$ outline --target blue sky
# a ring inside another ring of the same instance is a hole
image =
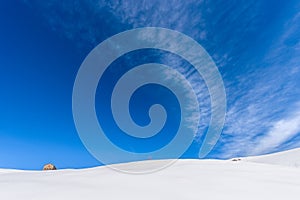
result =
[[[213,158],[227,158],[238,156],[257,155],[300,147],[300,58],[300,2],[295,0],[287,1],[198,1],[115,1],[88,0],[82,1],[20,1],[15,0],[0,2],[0,89],[1,93],[0,104],[0,168],[40,169],[44,163],[52,162],[59,168],[77,168],[95,166],[101,163],[91,156],[80,141],[73,121],[72,110],[72,93],[74,81],[78,70],[83,60],[94,47],[107,38],[122,31],[134,28],[151,26],[168,28],[179,31],[191,37],[201,44],[213,58],[223,78],[227,96],[227,112],[225,125],[219,141],[208,157]],[[171,54],[165,52],[145,50],[132,53],[119,59],[111,67],[111,71],[103,81],[108,83],[106,89],[98,88],[96,98],[97,102],[96,109],[99,116],[106,115],[104,125],[107,129],[114,130],[109,137],[122,146],[132,151],[141,152],[157,148],[172,138],[172,134],[178,123],[178,112],[176,99],[163,88],[154,88],[158,93],[137,92],[132,101],[133,120],[142,125],[146,125],[149,119],[144,115],[149,105],[156,102],[165,105],[171,116],[164,130],[166,136],[160,135],[155,143],[148,142],[142,143],[120,135],[108,113],[107,99],[98,97],[103,93],[108,95],[113,82],[129,67],[140,63],[159,61],[177,68],[188,78],[196,89],[197,97],[202,106],[199,128],[192,145],[182,157],[187,158],[196,158],[208,125],[210,115],[209,106],[209,95],[201,77],[196,77],[188,63]],[[144,87],[144,92],[151,88]]]

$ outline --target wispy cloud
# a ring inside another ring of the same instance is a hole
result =
[[[83,42],[93,47],[110,36],[127,29],[149,26],[158,26],[173,29],[184,33],[202,44],[215,61],[224,78],[228,100],[228,110],[226,123],[221,140],[218,145],[217,157],[230,157],[238,155],[257,154],[271,151],[275,149],[282,150],[276,146],[281,145],[299,132],[296,123],[299,119],[298,112],[293,106],[299,101],[300,93],[299,87],[300,83],[300,42],[299,38],[300,22],[299,4],[280,15],[267,16],[265,10],[270,4],[264,5],[263,1],[245,1],[238,5],[227,3],[222,4],[215,1],[183,1],[179,0],[169,1],[110,1],[98,0],[76,1],[68,3],[62,3],[56,0],[46,2],[26,0],[32,6],[37,7],[54,30],[64,35],[69,39],[79,43]],[[190,81],[197,95],[201,108],[201,118],[199,136],[206,129],[210,114],[210,107],[208,91],[202,79],[189,67],[184,66],[175,68]],[[164,60],[171,65],[178,61],[165,56]],[[296,147],[300,145],[295,141],[288,147]],[[281,19],[273,23],[275,17]],[[274,13],[282,11],[280,7]]]
[[[285,142],[296,135],[296,134],[300,133],[300,106],[298,106],[292,114],[285,119],[282,119],[274,123],[274,124],[268,132],[255,140],[258,141],[253,148],[249,149],[249,154],[255,155],[258,154],[267,153],[272,151],[283,143]]]
[[[273,41],[269,47],[262,61],[254,63],[251,68],[255,70],[249,74],[239,77],[234,86],[228,85],[227,88],[231,95],[230,103],[230,107],[227,114],[227,121],[223,136],[220,144],[223,151],[219,156],[224,157],[230,157],[238,155],[261,154],[285,149],[289,147],[283,144],[299,133],[299,107],[297,103],[299,101],[300,91],[298,86],[300,83],[300,75],[299,71],[300,67],[300,58],[296,55],[300,55],[300,42],[295,33],[299,33],[300,29],[299,22],[300,22],[299,13],[295,12],[292,16],[287,16],[288,20],[283,25],[279,27],[279,35]],[[288,146],[292,147],[299,147],[300,143],[299,139]]]

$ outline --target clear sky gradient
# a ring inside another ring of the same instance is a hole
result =
[[[202,45],[213,58],[223,78],[227,96],[227,112],[225,125],[220,139],[208,158],[228,158],[237,156],[258,155],[300,147],[300,2],[296,0],[286,1],[267,0],[261,1],[252,0],[238,1],[183,1],[179,0],[165,1],[109,1],[95,0],[73,1],[38,1],[30,0],[22,1],[12,0],[0,2],[0,168],[39,169],[46,163],[51,162],[59,168],[79,168],[101,165],[101,163],[91,156],[80,141],[73,121],[72,110],[72,89],[77,72],[83,60],[94,47],[107,38],[122,31],[134,28],[151,26],[168,28],[179,31],[193,38]],[[100,93],[108,96],[113,82],[128,68],[141,63],[160,61],[172,66],[176,69],[183,66],[188,70],[192,67],[172,54],[150,49],[131,53],[122,57],[112,64],[111,69],[102,81],[109,85],[105,88],[98,88],[96,98],[97,103],[96,108],[98,116],[107,116],[102,123],[111,133],[110,138],[126,149],[137,152],[152,150],[163,145],[173,137],[174,130],[178,125],[178,104],[170,92],[161,87],[150,85],[135,94],[130,106],[134,120],[141,125],[145,125],[150,121],[147,117],[147,106],[157,102],[165,105],[170,114],[164,132],[164,136],[158,137],[156,142],[140,143],[124,136],[120,135],[109,113],[107,99],[99,98]],[[187,77],[198,89],[198,99],[204,106],[198,132],[193,143],[182,158],[196,158],[207,127],[210,115],[207,91],[202,78]],[[146,92],[155,90],[157,93]]]

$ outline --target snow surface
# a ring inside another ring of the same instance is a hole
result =
[[[292,149],[292,150],[276,153],[262,156],[250,157],[243,159],[246,161],[254,162],[259,163],[270,164],[279,165],[283,166],[296,167],[300,168],[300,149]]]
[[[300,200],[300,168],[297,168],[299,161],[300,149],[276,154],[256,157],[241,158],[241,161],[221,160],[179,160],[171,166],[165,169],[154,173],[137,175],[121,173],[106,167],[101,167],[86,169],[74,170],[40,171],[0,170],[0,200],[66,200],[70,199],[75,200],[120,200],[162,200],[166,199],[175,200],[188,200],[192,199],[199,200],[203,199],[214,200],[226,199],[233,200],[254,200],[278,199]],[[147,161],[139,162],[139,166],[149,167],[163,161]],[[121,165],[125,168],[133,168],[137,166],[137,163],[130,163]]]

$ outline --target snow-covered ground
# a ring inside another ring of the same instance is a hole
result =
[[[0,170],[0,200],[59,200],[108,200],[112,199],[119,200],[162,200],[167,199],[174,200],[205,199],[209,200],[224,199],[259,200],[274,199],[300,200],[300,170],[299,165],[300,149],[290,151],[269,155],[256,157],[242,158],[241,161],[221,160],[179,160],[173,165],[165,169],[155,173],[138,175],[127,174],[118,172],[106,167],[100,167],[88,169],[74,170],[40,171]],[[149,167],[163,161],[143,161],[139,166]],[[129,168],[136,167],[136,163],[131,163],[127,164],[123,164],[124,168]]]
[[[272,154],[261,156],[252,157],[244,158],[243,160],[252,162],[270,164],[279,165],[283,166],[296,167],[300,168],[300,149],[295,149],[287,151]]]

